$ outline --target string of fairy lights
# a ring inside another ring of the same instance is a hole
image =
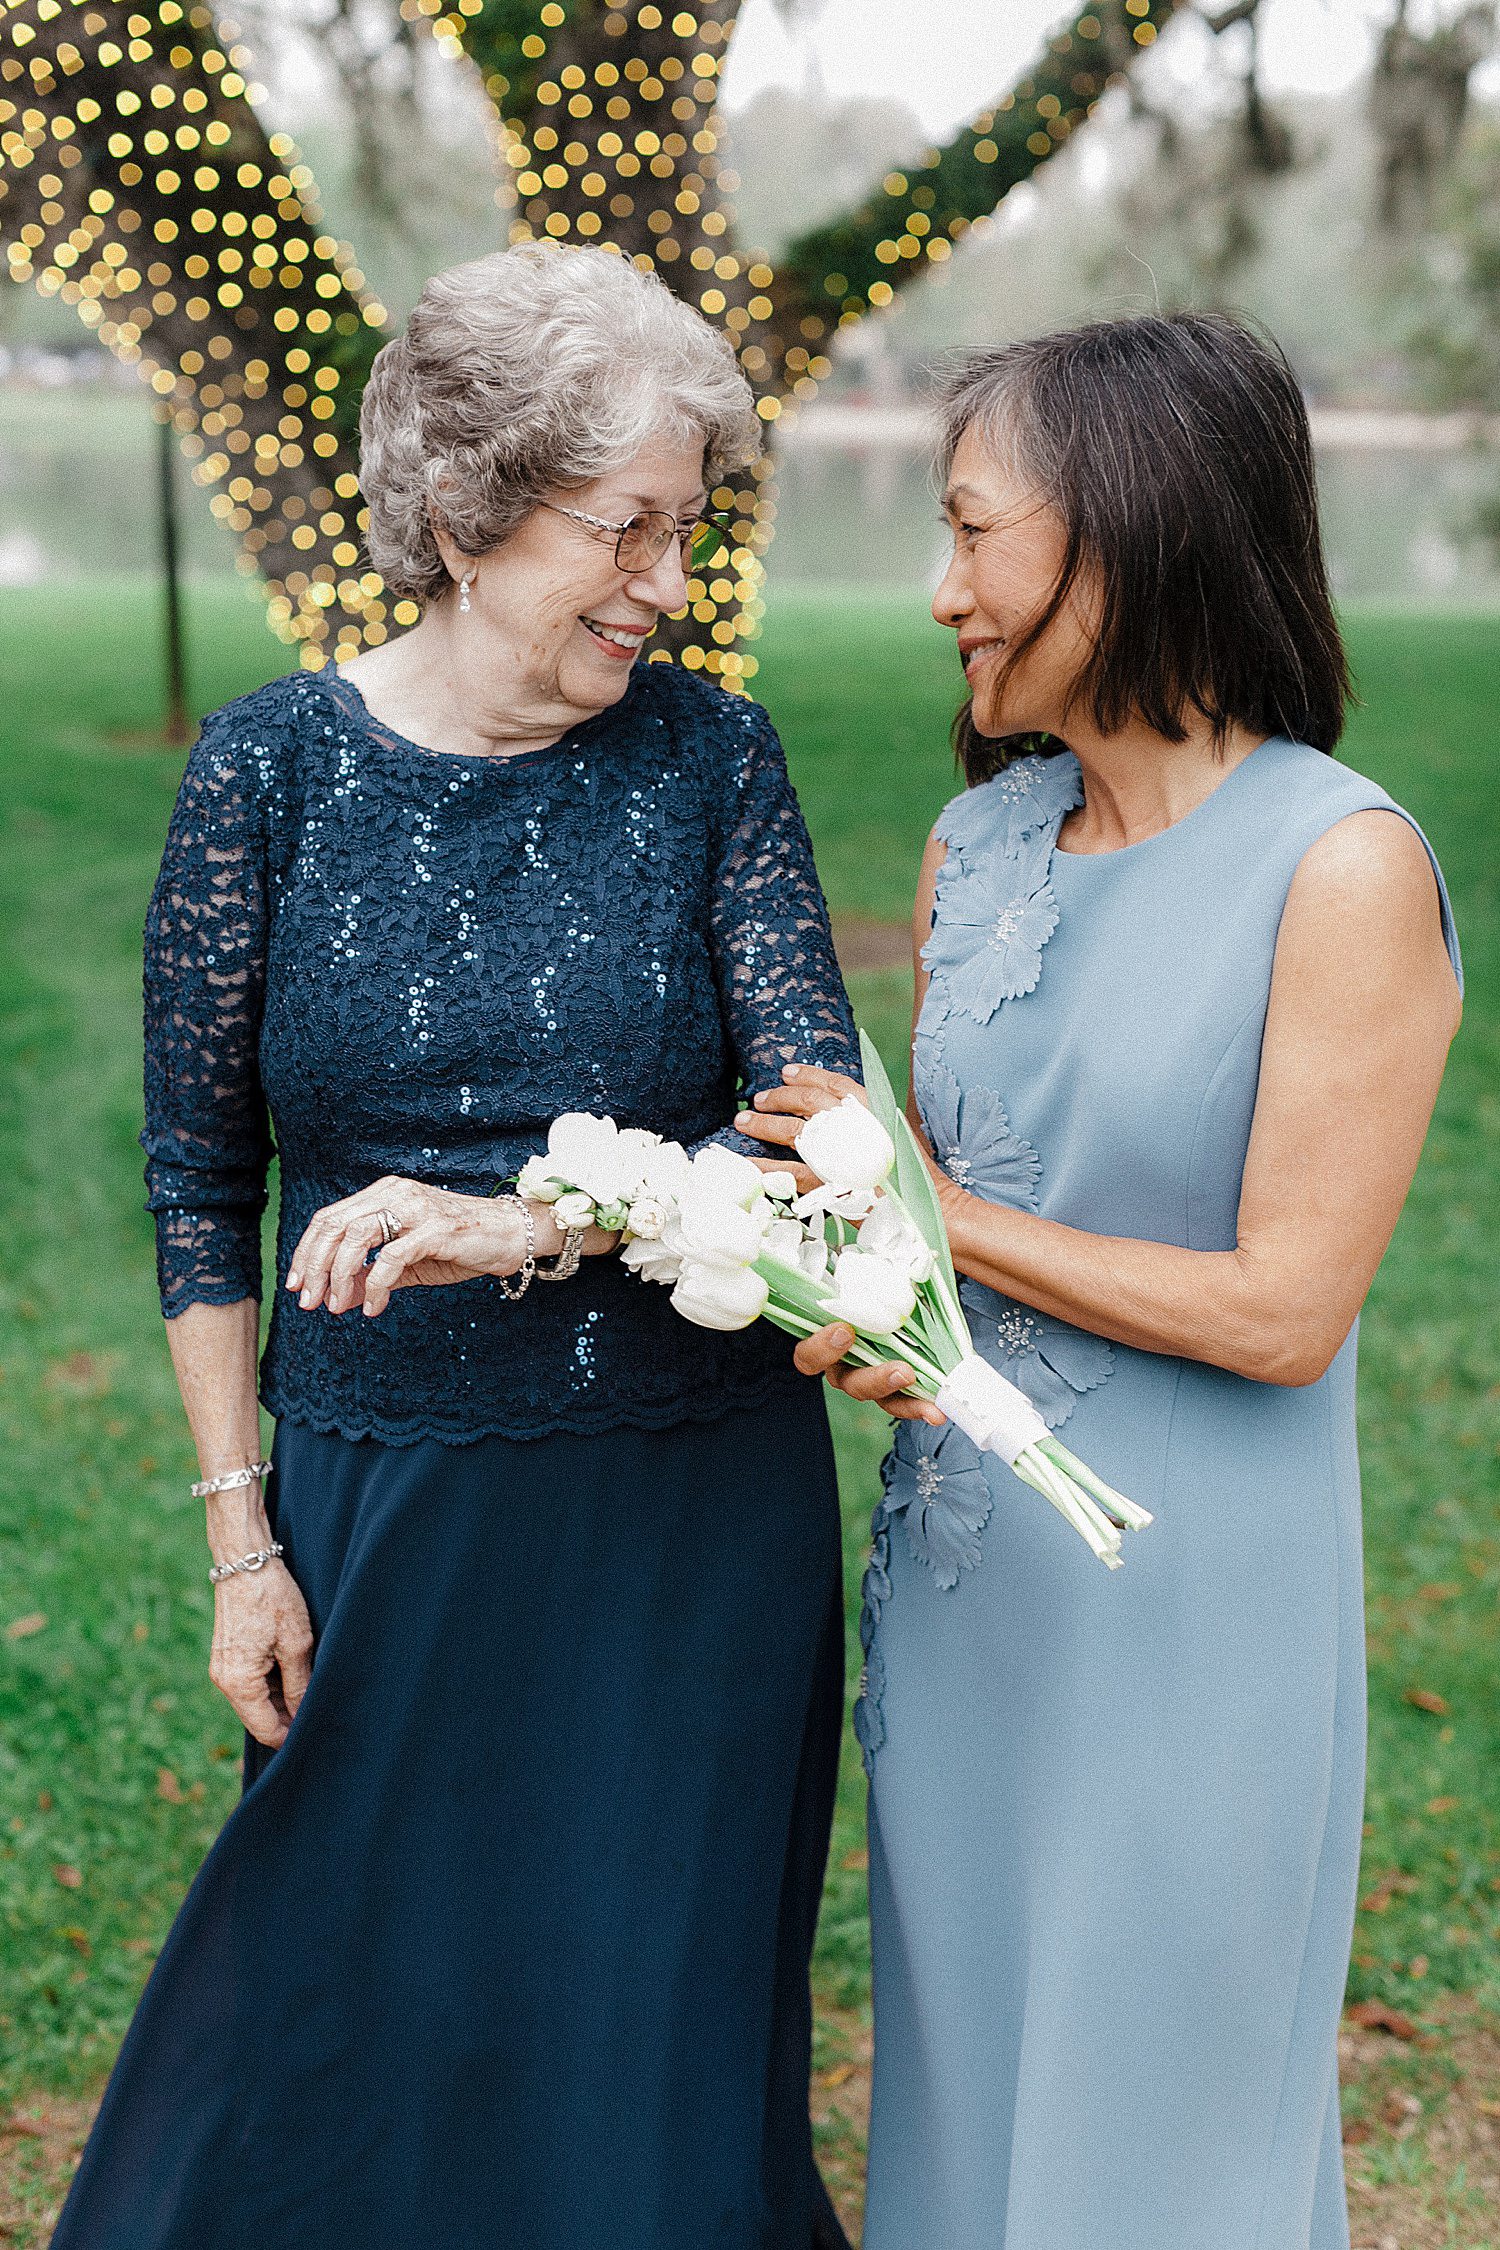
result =
[[[313,666],[378,642],[419,615],[361,564],[365,520],[350,442],[365,374],[388,324],[349,247],[324,229],[312,174],[289,136],[260,126],[251,57],[235,24],[185,0],[0,0],[0,222],[10,277],[69,302],[101,341],[148,380],[217,516],[238,539],[242,567],[263,577],[271,625]],[[768,426],[812,398],[830,371],[833,334],[888,304],[914,275],[941,267],[1017,181],[1068,141],[1127,59],[1152,44],[1178,0],[1102,0],[1052,40],[1035,71],[949,145],[886,177],[861,209],[801,237],[776,263],[734,244],[715,109],[734,8],[665,9],[648,0],[591,15],[583,38],[560,0],[400,0],[403,18],[426,26],[442,53],[477,66],[496,109],[511,238],[599,243],[656,270],[731,337]],[[741,688],[750,678],[775,501],[767,462],[712,495],[733,517],[728,553],[689,586],[693,627],[680,660]]]

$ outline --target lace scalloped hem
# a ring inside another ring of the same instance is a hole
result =
[[[433,1441],[455,1447],[494,1437],[523,1441],[543,1439],[566,1432],[593,1437],[617,1429],[656,1430],[686,1423],[708,1424],[731,1412],[767,1406],[809,1379],[794,1372],[770,1369],[742,1384],[717,1384],[712,1393],[686,1394],[644,1407],[625,1400],[588,1409],[576,1407],[541,1419],[532,1414],[524,1422],[497,1414],[464,1421],[463,1425],[440,1425],[432,1416],[401,1418],[335,1411],[268,1382],[261,1387],[261,1403],[273,1417],[346,1439],[402,1447]]]

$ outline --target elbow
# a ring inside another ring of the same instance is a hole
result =
[[[1302,1321],[1283,1313],[1257,1325],[1255,1333],[1246,1337],[1229,1370],[1252,1380],[1275,1387],[1298,1388],[1316,1384],[1328,1371],[1341,1348],[1347,1330],[1334,1337],[1326,1321]]]

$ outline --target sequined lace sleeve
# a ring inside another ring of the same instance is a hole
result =
[[[778,1084],[783,1064],[803,1061],[861,1078],[857,1033],[837,959],[808,833],[788,774],[781,742],[765,713],[753,703],[735,703],[731,722],[737,737],[734,780],[715,877],[712,928],[721,1006],[745,1095]],[[765,1146],[730,1134],[717,1136],[750,1154],[765,1155]]]
[[[266,966],[266,879],[260,778],[247,737],[225,711],[211,718],[187,762],[144,932],[146,1205],[156,1216],[158,1272],[163,1312],[170,1319],[193,1303],[226,1304],[261,1296],[260,1217],[266,1202],[271,1139],[256,1057]]]

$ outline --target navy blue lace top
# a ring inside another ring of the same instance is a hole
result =
[[[282,678],[209,716],[187,765],[146,930],[146,1153],[164,1313],[258,1297],[268,1160],[281,1160],[277,1281],[314,1210],[390,1172],[481,1195],[540,1147],[555,1114],[584,1108],[691,1143],[725,1136],[738,1089],[770,1086],[790,1059],[859,1072],[854,1032],[806,832],[775,732],[762,709],[668,664],[639,665],[623,700],[542,750],[484,760],[425,750],[372,720],[354,683],[327,672]],[[764,1323],[730,1336],[694,1328],[673,1311],[666,1291],[597,1256],[572,1280],[507,1302],[494,1280],[398,1292],[379,1320],[304,1310],[278,1286],[260,1388],[270,1412],[317,1428],[399,1442],[702,1420],[792,1382],[789,1341]]]

